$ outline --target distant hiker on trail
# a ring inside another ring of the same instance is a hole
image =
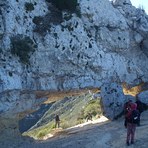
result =
[[[124,125],[126,128],[127,126],[127,120],[126,115],[129,111],[131,107],[130,104],[132,101],[133,100],[131,100],[127,101],[124,105],[124,112],[123,110],[125,118]]]
[[[59,129],[60,125],[60,119],[58,113],[55,117],[55,128],[58,127]]]
[[[136,127],[137,124],[139,119],[138,120],[139,116],[139,111],[137,109],[137,104],[135,103],[130,103],[130,108],[127,114],[126,113],[127,125],[127,137],[126,142],[128,147],[130,144],[134,144],[135,133]]]
[[[139,117],[138,126],[140,126],[140,120],[141,114],[144,110],[144,103],[142,103],[139,99],[137,95],[136,98],[137,110],[139,110],[139,114],[140,112]]]
[[[89,112],[87,116],[86,115],[87,123],[89,119],[90,120],[92,121],[92,116]]]

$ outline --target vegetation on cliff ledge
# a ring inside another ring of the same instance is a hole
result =
[[[35,45],[33,41],[27,36],[24,37],[20,35],[18,35],[11,38],[11,53],[14,55],[18,56],[20,60],[23,64],[29,65],[30,63],[29,59],[30,59],[31,54],[36,50],[34,49],[38,46],[36,45]]]

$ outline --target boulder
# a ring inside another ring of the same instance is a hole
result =
[[[138,95],[139,100],[148,105],[148,91],[144,91],[139,94]]]
[[[122,113],[124,104],[126,100],[126,98],[124,94],[123,95],[123,91],[121,85],[114,82],[110,82],[111,81],[104,83],[104,84],[101,88],[101,93],[102,103],[103,109],[105,116],[106,116],[110,119],[115,119],[118,115]]]

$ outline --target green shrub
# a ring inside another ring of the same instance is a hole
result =
[[[39,16],[35,16],[33,19],[33,23],[37,25],[40,25],[43,21],[43,17]]]
[[[36,139],[43,139],[43,137],[52,132],[55,127],[55,126],[54,122],[52,122],[43,126],[41,126],[32,130],[25,132],[21,135],[25,136],[29,136],[32,137]]]
[[[79,117],[77,119],[78,122],[82,122],[84,118],[85,120],[89,112],[92,116],[97,116],[98,114],[98,116],[102,114],[100,102],[100,100],[96,99],[94,100],[89,101],[89,102],[84,108],[79,115]]]
[[[77,123],[75,124],[79,124],[84,123],[84,117],[82,113],[83,112],[81,112],[78,117],[77,119]]]
[[[60,124],[61,128],[65,129],[71,126],[69,125],[68,121],[62,121],[61,126]]]
[[[73,12],[75,11],[78,4],[77,0],[47,0],[45,1],[51,2],[54,6],[60,10],[67,10]]]
[[[77,16],[77,17],[81,18],[81,11],[79,6],[78,5],[75,12]]]
[[[51,132],[51,128],[49,127],[45,127],[37,131],[36,135],[34,136],[37,137],[39,139],[41,139],[49,133]]]
[[[42,35],[44,35],[48,32],[50,32],[51,24],[56,24],[54,25],[59,24],[61,23],[63,19],[62,18],[62,13],[58,11],[54,10],[52,12],[48,13],[44,16],[35,16],[33,19],[33,23],[37,24],[36,25],[34,29],[34,32],[36,32]]]
[[[34,52],[36,47],[37,47],[29,37],[23,37],[20,35],[16,36],[11,38],[11,53],[14,55],[18,56],[20,59],[20,60],[22,63],[27,65],[30,64],[29,57],[30,59],[30,54]]]
[[[26,12],[27,11],[33,11],[34,9],[34,5],[31,3],[26,2],[25,5]]]
[[[61,121],[60,127],[63,129],[65,129],[73,126],[77,124],[73,121],[74,122],[69,122],[69,121],[65,119]]]
[[[44,131],[43,133],[42,131],[38,133],[37,137],[40,139],[41,139],[46,135]]]
[[[46,35],[47,32],[50,32],[51,24],[58,25],[63,21],[63,18],[67,21],[71,19],[72,16],[71,13],[75,13],[78,17],[81,17],[80,6],[79,8],[77,0],[45,0],[48,2],[53,4],[53,6],[49,5],[48,7],[49,11],[45,16],[35,16],[33,19],[33,23],[36,24],[35,29],[34,27],[34,32],[36,32],[42,35]],[[31,9],[31,4],[26,4],[26,10],[30,11]],[[67,15],[66,13],[64,17],[63,16],[63,15],[62,11],[67,11]],[[54,8],[56,7],[57,9]]]
[[[92,100],[88,103],[84,109],[84,114],[85,116],[89,113],[94,116],[98,115],[96,114],[101,114],[101,111],[100,100],[96,99],[97,100]]]

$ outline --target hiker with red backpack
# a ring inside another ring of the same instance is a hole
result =
[[[127,119],[126,114],[129,112],[130,108],[130,104],[132,101],[133,100],[128,100],[124,105],[124,109],[123,110],[125,118],[124,125],[126,129],[127,127]]]
[[[135,103],[130,103],[130,108],[126,115],[127,123],[127,137],[126,142],[129,147],[130,144],[134,144],[135,133],[137,124],[138,124],[139,118],[139,111],[137,109],[137,104]]]

